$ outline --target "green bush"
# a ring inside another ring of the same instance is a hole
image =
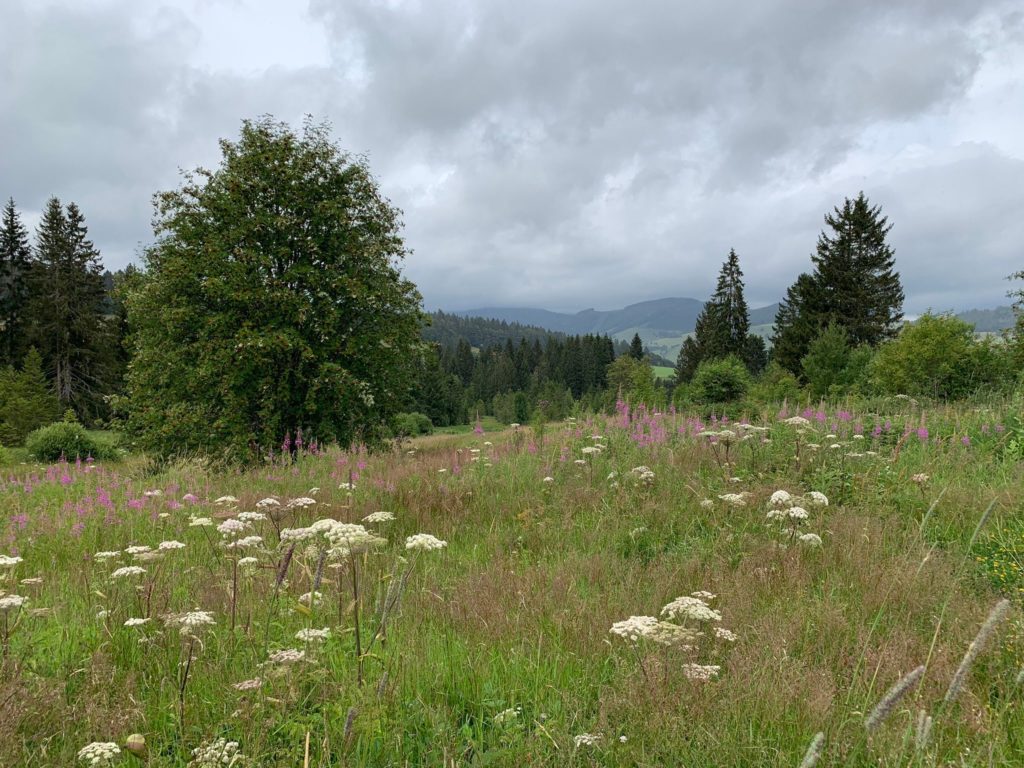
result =
[[[1009,351],[989,341],[976,341],[972,326],[954,317],[927,313],[915,322],[904,327],[899,336],[879,349],[870,366],[871,383],[883,393],[951,399],[965,397],[980,389],[1005,386],[1013,374]]]
[[[29,352],[20,371],[10,368],[0,370],[0,443],[13,446],[21,445],[31,431],[55,420],[59,412],[59,404],[43,374],[41,357],[33,347]]]
[[[433,433],[434,426],[429,417],[421,413],[414,412],[410,413],[400,413],[395,418],[393,426],[393,430],[396,436],[405,437],[412,437],[420,435],[428,435]]]
[[[749,393],[751,399],[758,403],[779,403],[786,401],[793,403],[800,401],[802,393],[799,380],[791,373],[777,363],[773,361],[754,382]]]
[[[812,343],[801,363],[802,370],[811,394],[815,397],[841,396],[862,387],[865,381],[867,369],[873,354],[868,346],[850,347],[848,334],[844,328],[831,322]]]
[[[55,461],[63,457],[70,461],[80,458],[84,459],[90,457],[101,460],[116,458],[119,454],[114,446],[93,436],[76,422],[63,421],[37,429],[29,434],[25,442],[27,450],[36,459],[42,461]]]
[[[744,363],[734,355],[720,359],[705,361],[699,365],[691,383],[691,395],[695,401],[703,403],[726,403],[743,399],[751,385],[751,377]]]

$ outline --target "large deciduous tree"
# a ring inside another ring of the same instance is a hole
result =
[[[776,351],[775,359],[794,373],[800,373],[800,362],[812,341],[831,323],[846,330],[850,344],[875,346],[893,337],[899,332],[904,296],[899,275],[894,269],[894,252],[885,240],[892,226],[881,212],[880,206],[872,206],[862,191],[855,199],[846,199],[843,205],[825,216],[826,228],[819,236],[816,252],[812,257],[814,272],[809,276],[802,275],[790,290],[777,315],[774,342]]]
[[[400,212],[383,197],[364,159],[344,153],[330,139],[328,127],[307,121],[301,133],[268,117],[244,122],[238,141],[222,140],[220,167],[186,173],[181,188],[156,195],[156,243],[146,252],[147,280],[127,299],[134,354],[128,373],[128,425],[143,447],[161,454],[195,451],[248,461],[302,430],[305,437],[348,444],[381,439],[388,421],[407,399],[422,318],[420,296],[414,285],[400,275],[399,264],[407,252],[400,234]]]

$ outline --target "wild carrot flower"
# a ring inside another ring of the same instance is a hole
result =
[[[741,507],[746,505],[745,494],[726,493],[728,494],[722,494],[718,496],[719,499],[725,502],[730,506]]]
[[[710,499],[706,498],[701,500],[700,505],[701,509],[712,509],[714,506],[714,502]]]
[[[420,533],[406,538],[406,550],[429,551],[438,550],[447,547],[447,542],[425,533]]]
[[[213,520],[208,517],[190,517],[189,527],[210,527],[214,525]]]
[[[146,573],[146,569],[139,566],[126,566],[117,569],[111,573],[110,578],[113,579],[120,579],[142,575]]]
[[[929,481],[930,477],[927,473],[918,473],[911,476],[911,481],[916,484],[921,485],[925,484]]]
[[[210,742],[205,742],[192,751],[193,758],[188,764],[188,768],[238,768],[249,763],[240,750],[238,742],[228,741],[222,737]]]
[[[512,707],[504,710],[494,715],[493,720],[494,724],[500,726],[505,726],[510,724],[518,718],[522,711],[522,707]]]
[[[826,495],[818,491],[810,491],[806,496],[806,501],[810,503],[812,506],[825,507],[829,506],[829,501]]]
[[[716,627],[714,630],[714,636],[718,639],[730,642],[734,642],[738,639],[736,635],[729,630],[721,627]]]
[[[230,495],[226,495],[218,498],[214,500],[214,504],[219,505],[230,505],[237,504],[239,500],[235,497]]]
[[[147,545],[133,545],[135,546],[130,546],[125,549],[124,553],[135,556],[149,552],[152,548]]]
[[[228,518],[218,525],[217,529],[219,533],[226,537],[235,537],[249,529],[251,527],[249,523],[235,518]]]
[[[261,512],[248,511],[244,512],[241,512],[236,515],[236,518],[244,522],[250,523],[267,520],[267,516]]]
[[[98,561],[103,561],[120,557],[122,553],[119,551],[102,551],[94,554],[94,559]]]
[[[721,621],[722,617],[720,612],[710,608],[704,600],[691,596],[680,596],[662,608],[661,614],[675,620],[691,619],[698,622]]]
[[[150,618],[137,618],[133,617],[128,619],[124,622],[124,626],[129,627],[135,627],[142,626],[146,624],[150,621]]]
[[[379,511],[370,514],[364,517],[362,521],[373,524],[387,522],[395,520],[395,516],[393,513],[386,511]]]
[[[78,759],[86,763],[90,766],[96,766],[109,765],[121,752],[119,746],[113,742],[92,742],[81,749],[78,753]]]
[[[181,542],[173,540],[161,542],[158,546],[158,550],[163,551],[175,550],[184,548],[186,545]]]
[[[323,642],[329,638],[331,634],[331,629],[326,627],[321,629],[317,629],[309,628],[303,629],[296,633],[295,637],[302,642],[309,643],[316,643]]]
[[[256,535],[251,535],[232,541],[224,543],[224,547],[230,549],[242,549],[260,546],[263,541],[263,537]]]
[[[776,508],[788,507],[792,505],[792,497],[790,493],[784,490],[776,490],[771,496],[769,500],[769,506]]]
[[[248,691],[257,689],[262,686],[262,678],[254,678],[247,680],[241,681],[232,685],[235,690],[242,691]]]
[[[802,416],[793,416],[783,420],[783,423],[792,426],[806,428],[810,426],[810,421]]]
[[[305,660],[306,654],[305,650],[293,649],[281,649],[271,653],[268,658],[268,663],[279,665],[286,665],[295,664]]]
[[[280,502],[276,499],[271,497],[267,497],[257,502],[255,506],[259,508],[275,507],[280,506]]]
[[[610,633],[618,636],[634,644],[649,634],[658,623],[658,618],[650,616],[632,616],[625,620],[613,623]]]
[[[5,612],[10,611],[16,608],[21,608],[28,601],[27,597],[11,594],[0,597],[0,612]]]
[[[574,737],[574,744],[577,749],[583,746],[595,746],[602,740],[603,735],[599,733],[595,734],[587,733],[582,733]]]
[[[811,546],[822,546],[822,540],[819,535],[812,533],[804,533],[798,537],[801,542]]]
[[[24,560],[19,556],[14,556],[0,555],[0,568],[12,568]]]
[[[212,613],[207,611],[192,611],[179,614],[173,614],[165,617],[165,621],[170,625],[178,627],[182,635],[190,636],[194,636],[196,631],[205,627],[217,624]]]
[[[257,566],[259,562],[258,558],[250,556],[239,559],[237,565],[241,568],[251,568]]]
[[[706,682],[712,680],[720,671],[720,666],[714,665],[703,665],[691,663],[682,664],[682,670],[684,674],[688,679],[700,682]]]
[[[317,503],[316,499],[309,497],[299,497],[289,501],[285,506],[290,509],[303,508],[315,505]]]

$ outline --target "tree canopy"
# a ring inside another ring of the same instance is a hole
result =
[[[307,439],[374,442],[384,434],[385,425],[406,400],[420,343],[421,297],[413,284],[400,275],[399,264],[407,253],[400,232],[400,212],[381,194],[364,158],[347,154],[331,141],[328,126],[307,121],[301,133],[268,117],[244,122],[238,141],[221,140],[221,166],[186,173],[181,188],[156,195],[156,242],[146,253],[147,278],[126,298],[134,356],[128,370],[128,427],[144,447],[163,454],[197,450],[237,459],[253,459],[301,433]]]

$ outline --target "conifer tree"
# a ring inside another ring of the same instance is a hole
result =
[[[14,199],[10,198],[4,208],[0,225],[0,367],[19,363],[27,346],[27,319],[26,315],[29,296],[29,274],[31,263],[31,250],[27,228],[23,225],[16,209]]]
[[[636,360],[643,360],[644,356],[643,343],[638,333],[635,333],[631,341],[629,351],[629,356]]]
[[[104,367],[115,353],[105,319],[106,301],[98,252],[90,240],[84,218],[76,204],[70,202],[64,210],[58,198],[51,198],[46,205],[37,233],[32,286],[32,341],[40,350],[62,408],[72,408],[86,423],[95,420],[103,410],[102,396],[110,392]]]
[[[894,253],[885,240],[892,226],[880,211],[880,206],[872,207],[862,191],[855,200],[846,199],[843,205],[825,216],[826,228],[820,235],[812,260],[815,269],[812,275],[801,275],[790,289],[776,316],[773,358],[794,374],[801,374],[800,362],[814,339],[832,322],[844,329],[852,346],[864,344],[875,346],[897,334],[902,316],[903,292],[898,274],[894,269]]]

